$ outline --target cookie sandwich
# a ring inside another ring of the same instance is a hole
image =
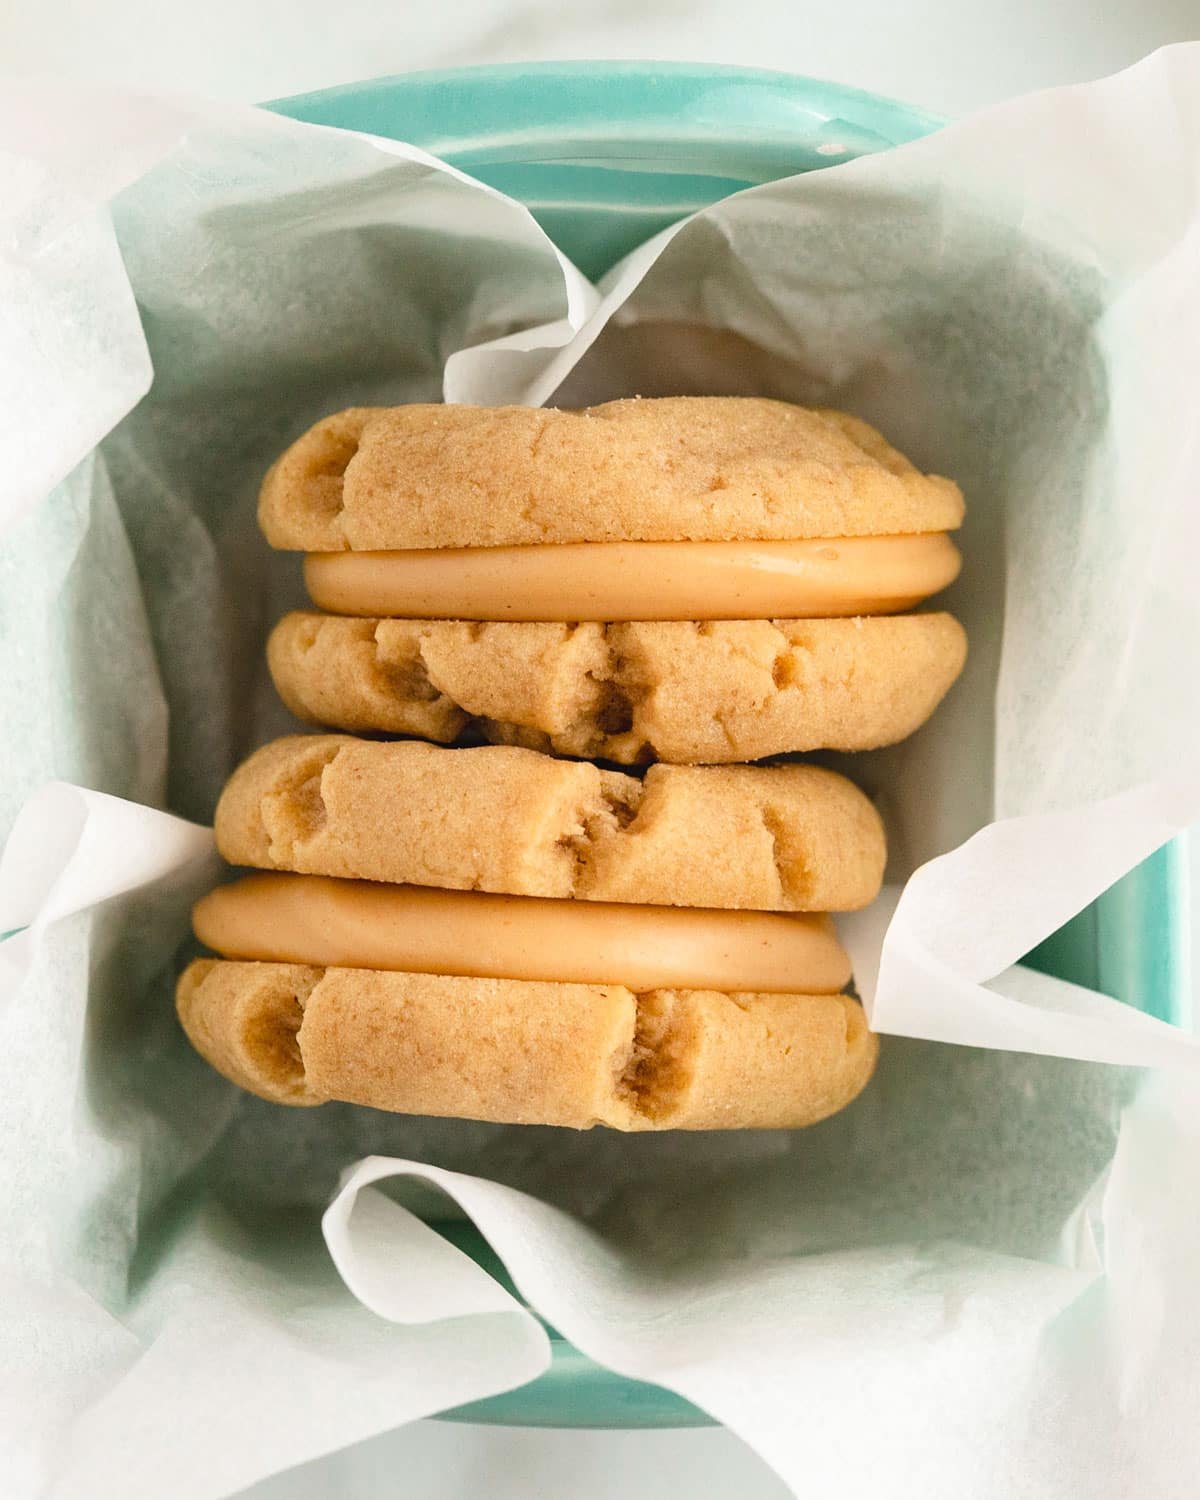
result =
[[[764,399],[681,397],[616,401],[582,411],[431,405],[350,409],[319,422],[277,459],[261,488],[259,523],[272,546],[304,552],[306,585],[316,608],[286,615],[270,638],[269,665],[282,699],[301,719],[350,731],[407,734],[446,744],[464,736],[618,763],[737,763],[788,752],[871,749],[904,739],[928,718],[963,668],[965,632],[950,614],[916,608],[955,580],[961,560],[950,534],[964,517],[961,492],[951,480],[922,473],[868,424],[847,414]]]
[[[282,1104],[317,1105],[333,1098],[398,1112],[623,1130],[802,1126],[830,1115],[851,1101],[871,1077],[878,1045],[848,987],[851,966],[826,913],[864,907],[878,893],[885,857],[883,829],[871,802],[845,778],[814,766],[651,766],[642,778],[507,745],[449,749],[416,741],[380,742],[324,733],[283,738],[256,751],[230,779],[216,813],[216,837],[224,858],[253,871],[203,897],[193,912],[197,937],[219,956],[195,960],[178,981],[177,1008],[188,1037],[210,1063],[243,1088]]]

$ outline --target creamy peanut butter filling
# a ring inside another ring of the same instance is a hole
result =
[[[378,552],[311,553],[305,559],[305,579],[310,596],[319,607],[343,615],[507,621],[630,621],[824,618],[904,612],[950,584],[958,575],[962,558],[950,537],[944,533],[812,539],[795,541],[590,543]]]
[[[284,873],[252,874],[211,892],[194,906],[193,923],[197,938],[226,958],[478,977],[623,985],[636,990],[673,988],[785,993],[838,993],[850,979],[850,963],[827,916],[645,906],[465,892]]]

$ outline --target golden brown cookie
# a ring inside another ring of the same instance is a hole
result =
[[[925,722],[963,668],[966,635],[954,617],[944,613],[799,621],[641,622],[609,625],[364,619],[298,611],[283,618],[269,639],[268,660],[276,687],[289,709],[303,720],[353,731],[388,731],[448,743],[470,728],[497,742],[629,764],[656,760],[681,764],[737,762],[814,749],[866,750],[900,741]]]
[[[290,736],[261,748],[234,773],[220,800],[215,819],[218,848],[231,863],[304,873],[514,894],[696,907],[823,911],[851,910],[866,905],[879,890],[886,855],[882,823],[867,797],[845,778],[814,766],[720,767],[651,766],[643,779],[515,747],[441,748],[417,741],[371,742],[338,735]]]
[[[183,973],[177,988],[177,1011],[190,1040],[215,1068],[244,1088],[275,1102],[307,1106],[337,1099],[397,1112],[588,1128],[598,1123],[625,1130],[798,1127],[816,1122],[848,1104],[870,1079],[878,1048],[857,1002],[845,995],[768,995],[688,990],[631,991],[621,986],[477,979],[359,969],[322,969],[292,964],[197,960]]]
[[[675,397],[617,401],[581,411],[415,404],[391,408],[354,408],[319,421],[281,456],[263,482],[259,505],[260,525],[273,547],[314,552],[454,548],[612,541],[747,540],[906,535],[955,529],[962,521],[962,494],[951,480],[922,473],[867,423],[841,412],[808,409],[777,400],[734,397]]]

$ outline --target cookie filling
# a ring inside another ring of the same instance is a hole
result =
[[[201,942],[228,958],[310,965],[494,978],[623,985],[636,990],[671,988],[772,993],[838,993],[850,979],[850,963],[826,915],[679,908],[487,894],[282,873],[248,875],[205,896],[193,910],[194,929]]]
[[[342,615],[506,621],[630,621],[823,618],[886,614],[908,610],[954,581],[962,563],[957,547],[945,532],[926,534],[745,542],[620,542],[375,552],[309,553],[304,566],[310,598],[321,608]]]

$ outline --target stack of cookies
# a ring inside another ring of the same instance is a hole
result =
[[[962,497],[950,480],[922,474],[867,424],[841,413],[737,397],[621,401],[583,411],[417,405],[345,411],[316,425],[280,457],[263,483],[259,519],[272,546],[302,552],[314,610],[287,615],[270,638],[268,661],[279,693],[298,718],[346,732],[291,736],[260,749],[231,778],[216,813],[217,845],[229,861],[258,871],[212,893],[195,908],[196,935],[222,957],[194,961],[178,983],[178,1012],[193,1043],[227,1077],[268,1099],[299,1105],[339,1099],[401,1112],[629,1130],[807,1125],[845,1106],[869,1080],[876,1053],[829,916],[872,901],[886,861],[882,824],[868,799],[845,778],[810,764],[744,765],[794,751],[867,749],[899,741],[926,720],[963,667],[966,638],[951,615],[913,609],[956,577]]]

